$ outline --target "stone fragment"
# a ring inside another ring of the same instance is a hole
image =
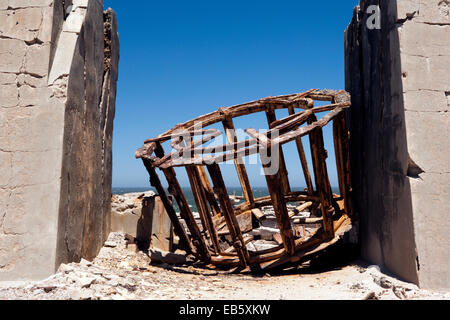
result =
[[[104,246],[108,248],[114,248],[118,245],[117,244],[111,241],[106,241],[108,242],[105,242]]]
[[[79,281],[78,281],[82,289],[83,288],[89,288],[96,280],[96,278],[88,277],[84,278],[80,278]]]
[[[94,291],[89,289],[82,289],[80,290],[73,290],[70,295],[71,299],[76,301],[79,300],[83,301],[90,300],[94,297]]]
[[[253,221],[252,217],[253,217],[252,211],[247,211],[245,212],[240,214],[236,216],[237,221],[240,229],[242,233],[246,233],[252,230],[253,228]],[[221,235],[225,235],[229,234],[229,230],[224,218],[223,217],[219,219],[215,222],[215,224],[219,230],[218,234]]]
[[[248,250],[257,252],[258,251],[262,251],[269,250],[275,248],[279,246],[276,242],[272,241],[261,240],[257,240],[252,242],[247,245]]]
[[[252,212],[253,216],[258,220],[259,220],[263,219],[265,215],[264,214],[262,210],[255,208],[257,209],[253,209]]]
[[[259,236],[262,240],[266,240],[269,241],[273,240],[274,235],[280,233],[280,230],[278,229],[271,228],[265,227],[261,227],[251,231],[250,234],[254,236]]]
[[[166,263],[172,265],[182,265],[187,263],[187,259],[185,255],[182,255],[168,252],[160,251],[153,249],[151,250],[150,251],[150,256],[152,263]]]

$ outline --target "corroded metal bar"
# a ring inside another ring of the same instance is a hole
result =
[[[277,148],[279,148],[279,155],[278,153],[279,159],[279,179],[280,177],[282,183],[283,191],[286,195],[288,193],[292,190],[291,189],[288,177],[288,169],[287,171],[282,145],[281,145]],[[266,111],[266,117],[268,122],[269,128],[271,128],[271,124],[275,122],[277,120],[276,117],[275,111],[272,109],[270,109]],[[268,138],[271,139],[271,134],[268,134]]]
[[[247,249],[237,220],[223,179],[219,166],[216,164],[212,164],[207,167],[214,185],[214,189],[218,197],[221,204],[221,208],[233,241],[233,246],[236,250],[238,254],[241,264],[244,268],[250,264],[250,259],[249,254]]]
[[[349,136],[346,128],[346,124],[345,115],[341,113],[333,122],[333,133],[337,167],[339,182],[340,191],[341,195],[344,199],[345,212],[349,215],[353,214],[351,199],[351,175],[350,171],[349,148]]]
[[[184,245],[185,249],[188,253],[193,253],[192,244],[186,233],[184,228],[181,224],[173,207],[172,203],[169,199],[163,187],[154,167],[153,167],[148,159],[142,159],[144,165],[148,172],[150,176],[150,181],[151,185],[155,188],[158,193],[172,223],[174,228],[175,234],[180,238],[180,242]]]
[[[301,137],[296,139],[296,144],[301,164],[305,180],[307,186],[308,194],[312,195],[314,192],[311,175],[310,173],[308,164],[302,140],[302,138]],[[288,109],[290,114],[291,115],[295,115],[295,111],[294,108],[289,107]]]
[[[297,129],[281,136],[274,140],[273,142],[279,144],[285,144],[292,141],[296,140],[297,138],[305,136],[309,134],[317,128],[321,128],[328,124],[331,121],[341,113],[343,112],[343,108],[337,108],[326,115],[319,120],[315,122],[311,122],[308,126]],[[315,116],[313,117],[318,119]]]
[[[273,158],[273,154],[271,161],[267,161],[268,150],[263,150],[260,154],[261,160],[265,174],[268,188],[271,198],[280,232],[286,252],[292,255],[295,253],[295,245],[294,236],[290,221],[289,213],[286,204],[284,193],[283,181],[281,176],[280,169],[275,175],[270,171]]]
[[[194,198],[202,220],[204,224],[204,228],[208,231],[210,238],[216,254],[220,254],[221,249],[220,248],[217,232],[214,226],[211,215],[208,209],[206,198],[204,191],[201,185],[200,176],[199,176],[197,167],[190,166],[186,167],[190,181]]]
[[[197,188],[195,177],[192,171],[192,166],[186,166],[185,168],[189,181],[191,189],[198,211],[199,214],[202,227],[201,231],[203,236],[204,235],[206,236],[208,229],[209,231],[205,215],[206,209],[203,208],[203,204],[200,201],[198,195],[199,197],[199,192]]]
[[[245,166],[241,161],[241,158],[234,158],[235,165],[238,176],[246,201],[251,204],[254,202],[254,197]],[[229,143],[237,143],[237,139],[233,122],[231,118],[227,118],[223,120],[223,125],[226,132],[227,139]]]
[[[201,232],[191,211],[189,205],[187,201],[176,177],[175,169],[171,168],[163,169],[163,171],[169,186],[169,191],[174,197],[178,204],[180,211],[181,216],[185,221],[189,229],[191,236],[194,240],[192,242],[197,250],[197,254],[206,262],[210,261],[211,256],[210,255],[206,244],[201,234]],[[156,143],[156,147],[155,152],[156,156],[162,158],[164,155],[164,151],[160,143]]]
[[[233,118],[258,112],[265,111],[268,105],[273,105],[277,109],[284,109],[290,106],[298,108],[306,109],[310,107],[312,101],[309,97],[314,93],[317,97],[321,97],[321,94],[316,94],[317,89],[313,89],[302,93],[286,95],[277,97],[271,97],[233,106],[227,108],[221,108],[222,110],[217,111],[198,117],[195,119],[179,124],[172,129],[160,135],[159,137],[168,137],[178,130],[183,129],[194,130],[195,124],[202,123],[203,127],[222,122],[224,119],[224,115],[221,111],[224,109],[229,116]],[[329,100],[331,101],[332,96]]]
[[[199,166],[197,167],[198,169],[200,178],[205,194],[210,206],[214,216],[220,216],[221,212],[214,195],[214,192],[207,176],[206,170],[203,166]]]
[[[326,164],[326,160],[328,156],[324,146],[324,141],[321,127],[317,127],[310,135],[310,141],[311,153],[313,161],[315,176],[316,187],[321,200],[321,207],[323,218],[323,225],[325,233],[330,239],[334,238],[333,219],[334,209],[332,205],[332,192]],[[315,115],[312,115],[308,123],[316,123],[317,119]]]

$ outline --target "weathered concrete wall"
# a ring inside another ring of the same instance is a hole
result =
[[[111,140],[117,77],[118,51],[117,23],[113,11],[103,12],[103,0],[75,0],[71,1],[53,0],[0,0],[0,280],[39,279],[52,274],[60,263],[86,258],[93,258],[108,235],[111,191]]]
[[[170,252],[173,248],[174,239],[172,223],[165,209],[160,197],[156,196],[154,192],[150,191],[145,193],[133,193],[113,196],[111,222],[111,231],[125,233],[136,238],[141,249],[146,250],[150,248],[157,248],[161,250]]]
[[[424,288],[450,289],[450,220],[448,216],[450,209],[450,162],[449,116],[450,102],[450,0],[397,0],[381,1],[361,0],[354,13],[354,17],[345,34],[346,52],[346,88],[352,95],[352,109],[349,115],[352,134],[351,145],[355,208],[361,219],[361,240],[363,256],[372,262],[383,265],[404,279],[419,284]],[[367,12],[368,6],[380,4],[381,28],[370,30],[367,26],[367,19],[372,15]]]

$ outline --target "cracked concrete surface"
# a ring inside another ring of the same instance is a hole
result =
[[[102,158],[110,159],[115,96],[116,89],[118,58],[117,22],[113,11],[103,12],[103,0],[75,0],[71,1],[53,0],[0,0],[0,245],[0,279],[40,279],[52,274],[61,262],[74,261],[82,257],[91,258],[96,255],[107,235],[111,192],[107,177],[111,177],[111,163]],[[109,77],[104,76],[106,58],[104,44],[106,19],[111,26],[106,37],[111,38],[107,65]],[[89,226],[89,230],[79,231],[85,225]],[[72,6],[71,11],[66,12],[69,2]],[[72,244],[70,250],[64,243]],[[89,238],[91,234],[96,234],[95,238]],[[77,194],[69,197],[68,192]]]

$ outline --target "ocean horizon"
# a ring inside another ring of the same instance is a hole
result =
[[[156,193],[155,189],[151,187],[113,187],[112,190],[113,195],[121,195],[131,193],[141,193],[152,190]],[[198,211],[192,191],[190,187],[182,187],[183,192],[190,207],[193,212],[197,212]],[[264,197],[269,195],[268,188],[266,187],[253,187],[252,190],[255,197],[256,198]],[[228,191],[230,195],[241,196],[243,195],[242,188],[240,187],[229,187]],[[292,191],[303,191],[307,187],[292,187]],[[339,187],[333,187],[332,189],[334,193],[339,194]],[[178,212],[178,206],[175,203],[175,208]]]

